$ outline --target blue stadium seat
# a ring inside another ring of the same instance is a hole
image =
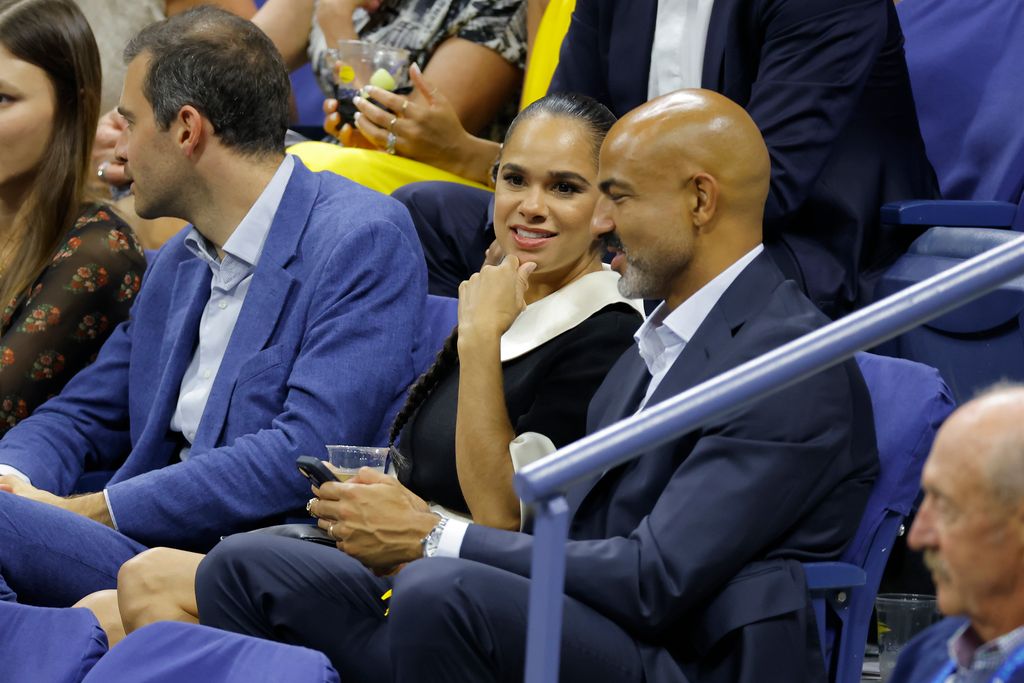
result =
[[[879,347],[878,351],[887,355],[919,361],[938,368],[959,403],[967,400],[980,389],[1002,379],[1024,380],[1024,336],[1021,317],[1024,310],[1024,279],[1016,279],[973,302],[914,329]],[[892,294],[996,246],[1012,241],[1019,233],[997,229],[932,227],[916,240],[879,281],[876,291],[877,299]]]
[[[29,606],[11,602],[0,601],[0,680],[14,682],[79,683],[107,651],[107,637],[90,611],[85,609],[64,609]]]
[[[1024,56],[1024,43],[1017,39],[1024,27],[1024,4],[991,2],[966,3],[955,0],[904,0],[896,5],[905,37],[906,56],[920,125],[929,159],[935,169],[943,199],[938,202],[917,201],[899,202],[883,207],[882,222],[890,225],[996,227],[1024,230],[1024,209],[1019,208],[1024,192],[1024,126],[1020,126],[1020,112],[1024,107],[1024,72],[1019,68]]]
[[[314,650],[250,637],[197,625],[177,622],[157,622],[132,633],[102,658],[84,679],[82,683],[179,683],[186,681],[228,683],[339,683],[338,674],[323,654]],[[23,680],[44,680],[37,677]]]
[[[819,636],[832,683],[859,683],[865,646],[875,596],[892,546],[918,495],[920,473],[937,430],[954,407],[951,393],[935,369],[922,364],[860,352],[856,358],[871,394],[880,464],[880,472],[856,535],[837,563],[808,563],[804,565],[817,616]]]

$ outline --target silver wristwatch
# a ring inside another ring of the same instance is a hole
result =
[[[430,532],[422,539],[421,543],[423,550],[423,557],[429,558],[436,555],[445,526],[448,522],[448,518],[438,514],[439,520]]]

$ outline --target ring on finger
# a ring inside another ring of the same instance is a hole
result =
[[[393,132],[389,132],[386,139],[386,144],[385,149],[386,153],[393,156],[396,152],[395,146],[397,141],[397,137]]]
[[[335,525],[337,522],[332,522],[329,526],[327,531],[328,535],[332,538],[335,538],[333,533],[333,529]]]
[[[407,114],[406,113],[407,108],[409,104],[409,100],[407,99],[405,101],[404,99],[401,109],[402,116],[403,115]]]
[[[312,516],[314,516],[311,510],[311,507],[313,503],[318,499],[314,497],[308,500],[305,507],[307,513],[311,515]]]
[[[393,133],[393,128],[398,119],[398,117],[397,116],[393,116],[390,120],[388,124],[387,129],[389,133]]]

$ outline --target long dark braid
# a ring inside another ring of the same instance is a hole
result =
[[[603,139],[616,120],[615,115],[606,107],[589,96],[573,93],[553,93],[539,99],[521,111],[511,124],[506,133],[504,141],[506,145],[519,124],[528,119],[540,115],[559,116],[584,123],[591,132],[595,161],[598,156]],[[404,482],[413,464],[394,445],[402,430],[444,376],[454,368],[458,361],[457,343],[458,329],[457,324],[427,371],[423,373],[409,389],[405,403],[393,421],[389,435],[389,444],[399,479]],[[500,163],[500,157],[495,166],[495,173]]]
[[[457,343],[458,339],[458,326],[456,325],[438,352],[432,364],[409,388],[405,403],[392,422],[389,434],[389,443],[392,459],[401,479],[411,468],[411,462],[394,446],[402,430],[444,376],[454,368],[458,361]]]

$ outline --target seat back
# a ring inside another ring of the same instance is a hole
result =
[[[61,609],[30,606],[0,600],[0,681],[45,681],[49,683],[79,683],[107,651],[107,638],[91,611],[84,609]]]
[[[419,372],[423,372],[431,365],[436,354],[441,348],[448,337],[452,332],[458,321],[458,314],[457,310],[458,300],[453,298],[433,295],[427,295],[423,319],[423,325],[421,333],[420,348]]]
[[[910,512],[918,495],[920,475],[936,432],[954,407],[952,394],[935,369],[919,363],[860,352],[856,358],[870,393],[874,415],[880,470],[856,534],[842,555],[841,561],[862,568],[866,576],[864,584],[845,591],[845,600],[832,600],[826,613],[826,622],[832,637],[831,680],[837,683],[859,683],[865,644],[875,596],[891,549],[903,521]]]
[[[1019,278],[964,306],[922,325],[879,347],[878,351],[884,354],[918,361],[936,367],[949,385],[958,402],[966,401],[981,389],[1003,379],[1024,380],[1024,332],[1021,327],[1024,310],[1024,278]],[[933,227],[920,236],[880,279],[876,289],[876,299],[890,295],[1001,244],[1019,237],[1019,233],[999,229]]]
[[[943,198],[1019,201],[1024,185],[1024,126],[1020,126],[1020,112],[1024,107],[1024,41],[1019,40],[1024,28],[1024,2],[943,0],[903,0],[896,6],[905,38],[905,50],[919,121],[929,159],[937,174]]]
[[[179,683],[183,681],[216,681],[220,683],[339,683],[338,674],[322,653],[309,649],[250,637],[202,626],[177,622],[157,622],[131,633],[97,663],[84,679],[84,683]]]

